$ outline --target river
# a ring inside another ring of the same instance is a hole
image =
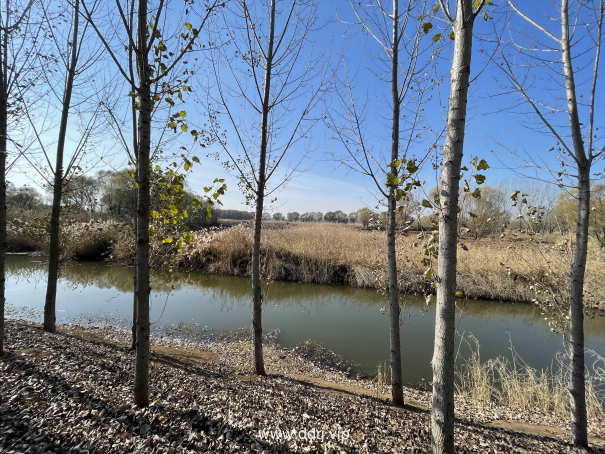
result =
[[[387,305],[386,297],[373,290],[357,289],[345,286],[327,286],[281,282],[274,282],[269,285],[263,311],[263,325],[266,330],[280,329],[276,342],[288,348],[310,339],[358,364],[365,373],[374,373],[380,364],[388,363],[389,349],[389,316],[380,309]],[[192,272],[152,273],[151,319],[160,326],[183,322],[192,322],[217,330],[245,327],[251,325],[251,286],[249,278],[210,275]],[[501,355],[510,357],[510,341],[522,358],[533,367],[540,369],[556,364],[556,354],[563,349],[561,336],[552,332],[539,309],[531,305],[476,300],[458,301],[459,310],[457,315],[458,333],[475,336],[480,341],[482,361]],[[62,269],[57,298],[57,323],[66,322],[79,315],[106,315],[128,317],[132,315],[132,270],[99,262],[70,262]],[[405,295],[403,300],[404,319],[401,328],[403,376],[405,382],[414,385],[430,380],[432,374],[430,364],[433,350],[435,305],[427,305],[423,296]],[[11,307],[25,306],[36,309],[43,309],[46,289],[46,258],[42,256],[8,255],[6,263],[7,279],[7,302]],[[598,316],[585,322],[586,346],[605,356],[605,317]],[[469,354],[463,343],[462,354]]]

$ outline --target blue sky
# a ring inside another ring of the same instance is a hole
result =
[[[555,167],[559,166],[554,153],[544,153],[557,142],[550,135],[528,128],[532,117],[525,114],[529,111],[527,104],[519,104],[519,96],[515,93],[504,94],[501,86],[507,78],[485,58],[493,48],[494,29],[502,31],[505,21],[505,2],[499,2],[498,6],[490,8],[487,13],[495,19],[488,21],[478,18],[475,27],[477,38],[474,45],[471,78],[478,76],[471,87],[468,110],[464,161],[468,162],[471,155],[486,159],[492,168],[486,172],[487,183],[496,185],[500,180],[519,176],[505,167],[519,167],[521,162],[495,143],[494,137],[509,148],[526,152],[537,159],[544,155],[547,165]],[[277,200],[266,211],[297,212],[342,210],[348,213],[365,206],[376,207],[376,188],[372,180],[348,170],[332,159],[328,152],[341,153],[339,145],[330,139],[329,133],[321,124],[314,128],[310,147],[313,151],[303,165],[306,170],[276,194]],[[314,36],[316,50],[323,46],[325,53],[331,53],[332,63],[336,62],[340,53],[344,53],[350,67],[357,68],[356,86],[360,97],[367,93],[372,100],[368,117],[368,127],[373,134],[372,143],[376,149],[388,149],[390,145],[389,133],[377,117],[388,101],[391,82],[377,79],[371,70],[377,68],[370,57],[359,44],[366,43],[371,50],[379,51],[371,40],[366,41],[361,34],[351,38],[352,27],[337,22],[335,9],[341,18],[351,18],[349,2],[344,0],[320,2],[319,15],[327,24]],[[227,194],[222,199],[226,208],[245,209],[244,198],[237,189],[237,179],[222,168],[220,162],[197,153],[202,161],[202,166],[195,166],[189,177],[189,186],[199,192],[215,178],[224,178],[228,186]],[[531,91],[539,100],[561,106],[561,100],[555,97],[565,93],[556,86],[558,79],[552,70],[558,67],[560,53],[553,53],[553,64],[531,69],[529,80],[534,80],[536,87]],[[435,71],[444,76],[444,84],[439,87],[439,97],[446,110],[449,87],[450,57],[454,42],[445,37],[449,32],[440,11],[428,38],[438,31],[444,31],[443,46]],[[518,2],[527,14],[555,34],[561,34],[557,22],[548,20],[547,15],[557,16],[550,0],[540,0],[533,2]],[[552,44],[541,33],[514,15],[502,36],[507,43],[511,38],[520,39],[522,33],[539,38],[541,43]],[[576,80],[579,94],[589,95],[588,81],[592,68],[590,64],[593,52],[579,59]],[[435,129],[443,128],[444,121],[437,101],[432,101],[426,108],[427,123]],[[32,174],[9,174],[9,180],[17,184],[32,184]],[[428,189],[436,185],[435,172],[428,169],[420,173]],[[601,75],[597,91],[597,100],[605,99],[604,85],[605,75]],[[595,125],[603,131],[604,109],[597,109]],[[591,47],[585,38],[573,48],[579,54]],[[126,164],[127,160],[115,157],[112,164],[118,168]],[[228,142],[234,143],[226,119],[220,123],[228,130]],[[556,119],[565,131],[566,118],[564,113]],[[530,169],[517,171],[530,175],[547,176]],[[527,61],[517,54],[514,61],[520,63]],[[425,150],[420,146],[413,151],[422,155]],[[500,153],[501,164],[490,150]],[[595,144],[603,146],[602,135]],[[293,149],[292,154],[294,158],[301,150]],[[104,146],[111,148],[113,143],[104,142]],[[604,170],[601,161],[595,168]],[[586,121],[585,108],[580,113]],[[193,120],[204,121],[201,116]],[[488,52],[480,52],[481,46]],[[581,17],[588,18],[586,11]]]
[[[519,104],[520,96],[516,93],[503,94],[502,85],[507,79],[493,64],[489,64],[481,47],[489,52],[493,48],[494,29],[503,30],[505,14],[501,6],[487,10],[494,20],[477,19],[475,29],[478,40],[474,43],[472,78],[478,76],[471,87],[468,110],[464,163],[468,162],[471,156],[478,156],[487,160],[492,168],[486,172],[487,184],[497,185],[503,179],[534,177],[550,180],[547,174],[528,167],[495,142],[494,138],[508,148],[544,161],[549,167],[558,168],[559,164],[554,153],[545,153],[557,143],[551,135],[527,127],[533,119],[527,104]],[[273,211],[319,211],[326,212],[338,209],[349,212],[364,206],[375,207],[377,202],[375,185],[372,180],[340,166],[326,152],[338,149],[338,144],[331,141],[325,128],[318,126],[315,135],[316,150],[307,164],[308,170],[287,185],[277,196]],[[359,45],[364,40],[363,35],[345,39],[345,30],[351,35],[351,28],[336,21],[335,8],[341,17],[350,18],[350,4],[345,1],[339,0],[335,3],[321,2],[320,13],[329,23],[321,32],[317,42],[329,43],[331,53],[344,52],[351,66],[358,66],[356,84],[361,96],[367,91],[373,95],[378,95],[378,104],[388,101],[391,82],[377,79],[370,71],[372,60]],[[536,67],[529,75],[536,78],[536,89],[528,91],[540,100],[561,108],[561,100],[555,99],[550,91],[542,93],[544,86],[555,90],[555,96],[565,95],[555,84],[560,79],[554,79],[548,68]],[[560,28],[556,22],[549,20],[548,15],[556,17],[557,12],[548,0],[523,3],[523,11],[555,34],[560,34]],[[526,33],[546,44],[552,44],[538,31],[513,14],[503,38],[508,41],[513,37],[518,40],[521,33]],[[452,41],[442,50],[437,71],[444,76],[445,83],[439,88],[442,104],[447,108]],[[194,187],[217,175],[225,178],[230,188],[236,188],[235,179],[213,163],[206,163],[202,172],[196,172],[191,181]],[[593,67],[583,65],[590,62],[595,53],[591,53],[579,61],[583,69],[576,74],[577,94],[589,95],[587,83]],[[443,126],[443,119],[437,103],[432,103],[433,112],[427,114],[435,129]],[[232,208],[242,207],[243,198],[233,189],[224,199],[225,204]],[[375,146],[388,148],[390,143],[389,130],[383,134],[377,133],[374,138]],[[436,185],[435,171],[427,170],[421,173],[427,190]],[[564,113],[556,118],[564,135],[568,115]],[[603,124],[603,109],[597,109],[595,125]],[[604,99],[602,76],[597,91],[597,100]],[[582,40],[573,50],[579,53],[588,48]],[[368,126],[377,131],[384,127],[376,120]],[[441,31],[446,24],[435,19],[435,31]],[[554,68],[558,63],[561,54],[556,52]],[[422,154],[425,150],[420,146],[415,152]],[[585,123],[587,111],[581,110]],[[595,167],[602,171],[602,162]],[[513,55],[520,64],[521,57]]]

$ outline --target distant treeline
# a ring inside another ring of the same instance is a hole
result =
[[[577,208],[577,197],[574,191],[560,192],[549,186],[511,180],[496,187],[484,186],[480,198],[466,198],[461,202],[460,222],[469,233],[477,238],[489,235],[502,235],[505,230],[511,228],[530,233],[566,233],[574,228]],[[112,219],[124,221],[133,218],[136,203],[131,176],[125,171],[117,172],[101,171],[93,176],[82,176],[67,183],[63,199],[65,207],[93,218],[103,220]],[[326,212],[313,212],[263,213],[263,219],[280,221],[299,222],[361,223],[364,228],[385,229],[387,224],[386,212],[375,211],[365,207],[348,214],[340,210]],[[206,226],[219,224],[222,219],[248,221],[254,218],[254,212],[219,208],[214,205],[210,207],[211,218],[206,217],[207,207],[205,199],[189,189],[184,190],[183,204],[191,215],[187,225],[193,230]],[[423,206],[421,197],[408,197],[400,200],[396,220],[400,228],[406,227],[416,230],[430,230],[432,216]],[[17,187],[13,184],[7,183],[7,207],[15,209],[49,211],[50,207],[41,191],[29,186]],[[594,184],[591,193],[590,233],[605,248],[605,184]],[[519,190],[519,200],[517,204],[512,203],[510,195]],[[151,203],[159,204],[159,190]],[[202,207],[194,207],[194,199],[202,201]],[[433,190],[426,196],[431,198]]]

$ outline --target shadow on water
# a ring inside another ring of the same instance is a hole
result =
[[[269,288],[264,307],[263,322],[266,330],[280,330],[276,341],[287,348],[306,340],[312,339],[360,366],[365,373],[374,373],[379,364],[388,363],[389,341],[388,315],[382,313],[381,308],[386,305],[386,299],[376,291],[342,286],[325,286],[274,281]],[[249,326],[251,322],[250,279],[181,271],[170,273],[152,273],[152,321],[158,320],[158,324],[195,323],[210,329],[221,330]],[[530,305],[469,300],[465,303],[459,301],[459,332],[471,333],[480,340],[482,359],[494,358],[499,355],[510,356],[509,336],[520,356],[537,369],[550,367],[562,345],[560,336],[552,333],[539,310]],[[70,319],[80,314],[109,314],[128,322],[131,313],[133,280],[132,269],[113,266],[98,262],[71,262],[62,269],[58,294],[57,321]],[[404,295],[404,318],[401,330],[404,381],[414,384],[430,380],[434,332],[434,305],[427,306],[422,296]],[[13,306],[27,306],[38,310],[43,307],[46,283],[46,258],[41,256],[12,255],[7,257],[7,302]],[[605,318],[586,319],[586,347],[605,354]]]

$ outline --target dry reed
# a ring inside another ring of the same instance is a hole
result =
[[[384,231],[364,230],[346,225],[306,223],[269,223],[263,231],[262,250],[265,275],[280,280],[324,284],[348,284],[353,286],[379,289],[386,287],[386,235]],[[458,289],[468,297],[505,301],[528,302],[535,298],[538,284],[565,293],[571,264],[570,243],[555,243],[554,238],[539,240],[534,236],[522,239],[462,239],[458,254]],[[175,260],[178,267],[199,269],[213,273],[248,276],[250,272],[252,229],[244,224],[226,230],[197,232],[194,239]],[[398,263],[400,272],[400,287],[403,291],[424,293],[431,290],[431,285],[422,277],[426,267],[422,262],[426,254],[414,232],[397,238]],[[605,308],[605,288],[599,284],[605,269],[605,262],[599,253],[591,252],[586,272],[586,306]]]
[[[479,342],[474,336],[470,335],[460,340],[469,347],[471,354],[465,358],[458,354],[459,359],[456,374],[456,389],[459,394],[481,404],[493,402],[506,406],[526,410],[539,409],[546,412],[551,412],[564,417],[569,415],[569,392],[568,388],[569,362],[564,354],[557,354],[557,365],[546,370],[537,370],[528,365],[518,354],[511,343],[511,359],[500,357],[481,362]],[[586,371],[586,395],[588,418],[602,420],[605,416],[605,358],[590,349],[587,353],[592,357],[591,370]]]

